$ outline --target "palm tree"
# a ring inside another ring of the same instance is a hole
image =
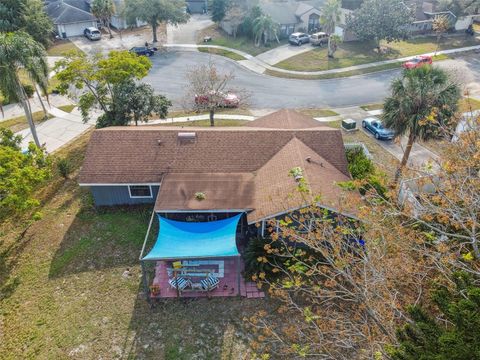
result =
[[[6,97],[19,101],[25,112],[35,144],[40,147],[40,145],[33,120],[32,113],[28,97],[23,87],[19,77],[20,70],[24,71],[33,83],[38,85],[45,95],[47,94],[48,76],[48,66],[46,60],[46,53],[44,47],[35,41],[31,36],[26,33],[21,31],[0,34],[0,90]]]
[[[336,23],[340,21],[341,10],[341,4],[339,0],[328,0],[324,6],[322,10],[322,14],[320,19],[320,23],[322,24],[324,31],[330,35],[335,32]],[[332,53],[332,40],[329,35],[328,46],[328,57],[333,57],[334,50]],[[333,39],[334,41],[337,39]],[[336,41],[335,44],[336,47]]]
[[[451,81],[447,73],[441,69],[427,65],[414,69],[404,70],[402,77],[393,80],[391,86],[391,96],[386,98],[384,103],[382,119],[386,127],[394,130],[397,136],[408,134],[408,142],[396,175],[395,180],[399,178],[402,170],[407,163],[413,144],[417,139],[428,140],[437,136],[441,128],[449,125],[457,109],[457,105],[460,98],[460,89],[458,85]]]
[[[253,31],[255,38],[255,46],[259,46],[263,37],[264,45],[266,45],[270,35],[274,36],[277,42],[279,42],[278,35],[278,24],[274,22],[272,18],[268,15],[262,15],[258,17],[253,21]]]
[[[115,8],[114,4],[112,0],[93,0],[91,4],[91,11],[93,15],[100,19],[103,24],[107,26],[110,38],[113,38],[111,31],[110,25],[110,21],[111,17],[115,14]]]
[[[450,27],[450,22],[447,16],[443,15],[440,15],[435,17],[432,24],[432,28],[435,33],[436,33],[437,37],[437,44],[435,52],[435,56],[437,52],[439,47],[439,44],[442,34],[446,32]]]

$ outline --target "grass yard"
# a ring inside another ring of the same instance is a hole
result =
[[[30,225],[28,220],[17,220],[0,225],[0,354],[2,359],[164,359],[168,360],[197,359],[242,359],[249,354],[248,340],[249,334],[242,319],[261,309],[270,312],[277,307],[272,300],[254,300],[237,298],[219,299],[173,300],[160,302],[152,311],[143,297],[138,257],[153,206],[109,209],[94,209],[90,193],[77,185],[76,178],[90,134],[90,132],[58,152],[58,156],[68,158],[76,170],[68,181],[56,175],[40,193],[44,206],[39,210],[44,217]]]
[[[369,104],[360,106],[360,108],[361,108],[366,111],[378,110],[382,110],[383,108],[383,103],[377,103],[373,104]]]
[[[434,37],[420,37],[405,41],[397,42],[383,45],[387,50],[385,54],[379,54],[374,51],[373,45],[362,42],[348,42],[340,44],[335,55],[335,59],[327,59],[327,48],[317,48],[311,51],[294,56],[275,65],[277,67],[288,70],[305,71],[317,71],[341,68],[369,63],[386,60],[390,60],[413,55],[434,52],[436,48],[436,42]],[[451,49],[476,45],[480,44],[480,42],[474,38],[461,36],[453,36],[441,40],[439,50]],[[443,58],[436,58],[437,61]]]
[[[466,112],[470,111],[479,110],[480,108],[480,100],[474,98],[468,97],[470,98],[463,98],[459,103],[459,111],[462,112]]]
[[[287,43],[287,40],[281,40],[279,44],[275,41],[270,43],[270,46],[266,47],[262,45],[257,47],[252,40],[244,36],[237,36],[235,39],[227,34],[222,30],[218,29],[217,25],[213,25],[209,27],[198,32],[197,37],[197,44],[202,45],[217,45],[235,49],[245,52],[251,55],[255,56],[272,49],[276,47]],[[205,36],[209,36],[213,39],[206,44],[203,40]],[[219,55],[227,56],[223,54],[219,54]]]
[[[67,52],[74,50],[76,50],[80,51],[81,50],[70,41],[68,40],[58,40],[53,43],[54,44],[47,49],[47,54],[50,56],[62,56]]]
[[[246,58],[234,52],[222,49],[210,48],[199,48],[197,49],[201,52],[207,53],[224,56],[236,61],[245,60],[246,60]]]
[[[11,129],[14,133],[20,131],[29,127],[27,119],[24,115],[17,117],[13,118],[3,121],[2,122],[0,118],[0,127],[7,128]],[[43,111],[40,111],[32,113],[33,119],[35,124],[38,124],[44,121],[44,115]],[[47,119],[49,119],[53,117],[51,115],[47,115]]]
[[[332,110],[328,109],[322,109],[308,108],[306,109],[299,109],[295,110],[305,115],[313,117],[328,117],[335,116],[339,115],[339,114]]]
[[[402,63],[397,62],[397,63],[374,66],[368,68],[327,74],[315,75],[291,74],[268,69],[264,73],[264,74],[277,77],[294,79],[315,80],[330,79],[347,77],[366,74],[371,73],[395,69],[399,69],[401,64]]]
[[[59,106],[58,109],[59,109],[66,112],[71,113],[73,110],[77,105],[62,105],[64,106]]]

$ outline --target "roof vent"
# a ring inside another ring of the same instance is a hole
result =
[[[196,133],[194,132],[179,132],[178,135],[178,140],[183,141],[195,141],[196,139]]]
[[[163,140],[159,139],[158,138],[157,143],[159,146],[162,145],[162,141]]]

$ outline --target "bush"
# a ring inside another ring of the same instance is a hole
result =
[[[25,92],[29,99],[30,98],[34,95],[35,89],[32,85],[28,84],[22,85]]]
[[[262,272],[266,274],[267,278],[273,277],[274,273],[272,272],[273,268],[268,262],[273,262],[274,255],[268,253],[265,249],[265,245],[269,244],[273,247],[271,239],[267,238],[262,238],[261,236],[257,236],[250,239],[246,247],[244,255],[245,267],[245,278],[250,281],[252,280],[252,276]],[[264,259],[268,261],[267,262],[263,261]]]
[[[350,149],[346,149],[346,154],[348,165],[348,169],[354,180],[355,179],[366,179],[370,175],[374,174],[375,168],[373,163],[365,154],[361,148],[354,148]]]
[[[72,165],[70,161],[66,158],[62,158],[64,159],[60,159],[57,163],[57,168],[61,176],[66,179],[68,178],[72,170]]]

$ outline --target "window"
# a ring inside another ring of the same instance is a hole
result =
[[[130,185],[129,188],[129,193],[131,198],[152,198],[152,196],[151,187],[147,185]]]

